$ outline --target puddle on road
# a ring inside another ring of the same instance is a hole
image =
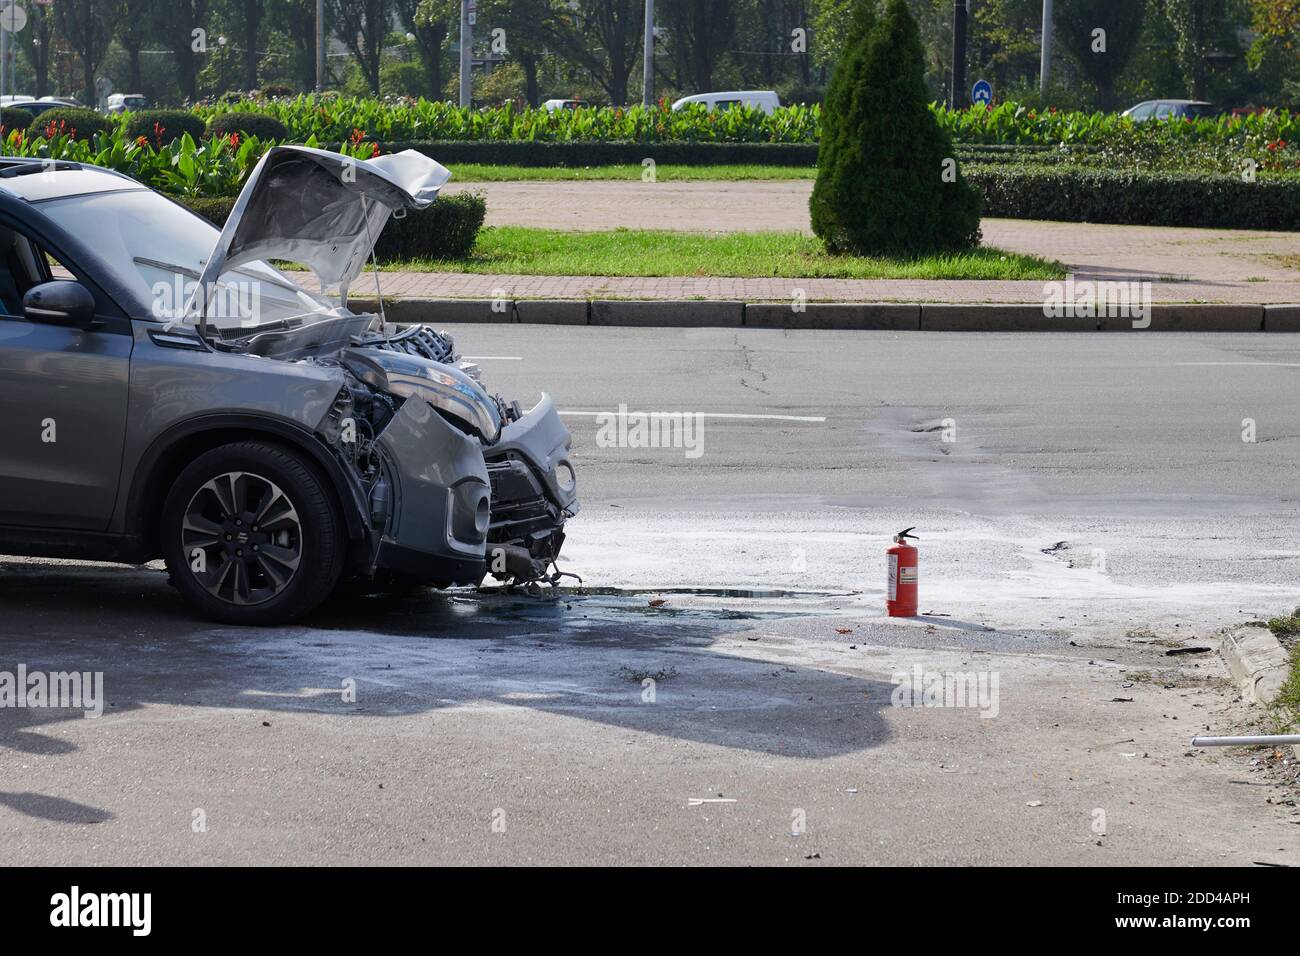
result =
[[[362,626],[372,630],[426,633],[471,627],[488,629],[525,623],[574,630],[659,622],[670,625],[776,620],[842,613],[842,600],[853,600],[860,591],[796,591],[781,589],[712,587],[635,588],[591,587],[545,588],[536,596],[519,589],[490,587],[478,590],[419,591],[408,594],[371,595],[348,603],[333,602],[309,624],[332,629]],[[662,603],[651,603],[648,596],[662,597]]]

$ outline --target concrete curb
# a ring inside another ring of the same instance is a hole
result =
[[[785,329],[861,330],[916,330],[920,328],[921,306],[904,304],[804,303],[797,306],[790,302],[777,303],[747,303],[744,308],[743,324],[747,327]]]
[[[704,300],[596,300],[464,299],[397,297],[385,299],[386,316],[395,323],[517,323],[649,328],[737,328],[972,332],[1151,331],[1300,333],[1300,304],[1259,305],[1159,304],[1152,307],[1148,326],[1135,328],[1132,319],[1107,317],[1047,317],[1039,304],[755,302]],[[358,299],[352,303],[356,308],[374,311],[374,300]]]
[[[1228,630],[1221,645],[1220,650],[1245,698],[1252,702],[1267,706],[1276,699],[1289,673],[1289,656],[1279,641],[1267,627],[1238,625]]]
[[[592,300],[589,304],[589,324],[595,326],[667,327],[741,327],[744,323],[745,303],[739,301],[671,300]]]
[[[1212,305],[1157,304],[1152,306],[1149,326],[1144,329],[1136,326],[1131,318],[1100,317],[1098,327],[1100,331],[1182,331],[1205,332],[1255,332],[1264,330],[1264,307],[1260,305]]]
[[[1276,699],[1290,672],[1289,654],[1268,627],[1239,625],[1228,629],[1220,646],[1220,652],[1244,698],[1252,703],[1267,707]],[[1300,759],[1300,745],[1293,745],[1292,751]]]
[[[921,331],[974,332],[996,331],[1013,332],[1042,331],[1074,332],[1096,331],[1098,320],[1094,317],[1065,317],[1055,318],[1044,315],[1043,306],[1035,304],[999,305],[993,304],[925,304],[921,306]]]
[[[1292,333],[1300,332],[1300,305],[1265,305],[1264,310],[1264,331]]]

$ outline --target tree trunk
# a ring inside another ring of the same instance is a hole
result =
[[[130,92],[141,92],[142,86],[140,48],[136,47],[126,49],[128,57],[128,86]]]
[[[177,51],[177,75],[179,88],[183,99],[192,103],[197,97],[196,77],[193,56],[189,46],[185,45],[182,49]]]
[[[260,23],[262,15],[263,0],[244,0],[243,6],[244,20],[244,40],[245,46],[244,55],[243,84],[245,90],[255,90],[258,86],[258,75],[259,57],[257,49]]]
[[[535,108],[540,105],[540,90],[539,85],[537,59],[536,55],[531,53],[521,53],[518,58],[525,75],[526,89],[526,97],[530,106]]]
[[[83,103],[89,108],[93,109],[98,105],[94,82],[95,64],[88,56],[83,55],[82,61],[83,65],[84,93]]]

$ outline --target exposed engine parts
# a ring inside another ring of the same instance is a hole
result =
[[[353,338],[353,345],[414,355],[444,364],[454,364],[455,359],[453,338],[445,332],[438,332],[427,326],[408,326],[388,336],[371,330]]]

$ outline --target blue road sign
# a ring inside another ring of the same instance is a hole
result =
[[[976,82],[973,87],[971,93],[971,98],[973,103],[988,105],[992,102],[993,94],[992,85],[987,81],[982,79]]]

